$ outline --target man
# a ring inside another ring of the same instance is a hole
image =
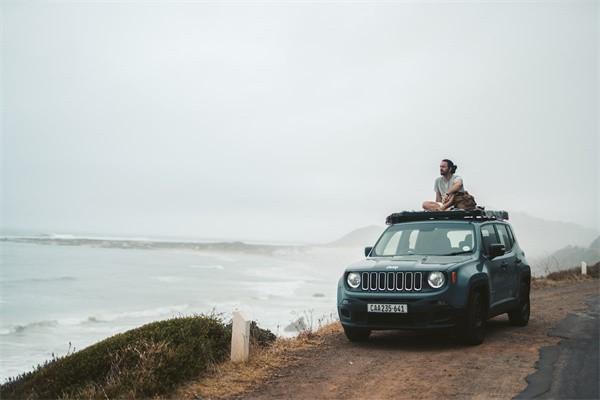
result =
[[[440,177],[437,178],[434,183],[434,190],[436,193],[436,201],[425,201],[422,205],[423,209],[429,211],[443,211],[451,207],[456,193],[461,193],[465,192],[463,185],[463,181],[461,177],[455,174],[457,167],[450,159],[443,159],[440,164]]]

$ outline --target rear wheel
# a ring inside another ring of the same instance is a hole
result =
[[[462,337],[467,344],[474,345],[479,345],[484,341],[485,335],[485,329],[487,317],[487,308],[484,299],[484,297],[480,291],[471,292],[468,303],[465,321],[463,322]]]
[[[530,287],[528,281],[522,281],[520,286],[519,299],[519,305],[514,309],[508,313],[510,324],[514,326],[526,326],[528,323],[530,315]]]
[[[371,331],[365,328],[358,328],[343,326],[344,331],[347,338],[352,342],[362,342],[367,341],[370,335]]]

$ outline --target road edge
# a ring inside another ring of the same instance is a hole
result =
[[[525,378],[528,384],[525,389],[512,399],[514,400],[539,398],[552,389],[552,385],[555,381],[556,364],[562,351],[567,347],[566,342],[578,339],[575,337],[569,337],[569,327],[574,325],[579,317],[576,310],[570,312],[554,327],[546,333],[550,337],[561,338],[556,344],[542,347],[539,351],[539,358],[535,365],[536,371]],[[580,311],[585,312],[591,312],[593,307],[592,302],[596,301],[597,294],[585,298],[585,307]]]

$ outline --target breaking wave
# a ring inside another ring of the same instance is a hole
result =
[[[219,270],[223,270],[225,269],[223,265],[190,265],[189,268],[196,269],[204,269],[211,270],[209,269]]]
[[[159,307],[151,309],[118,313],[104,315],[100,315],[98,318],[102,321],[113,321],[118,319],[129,318],[151,317],[155,317],[169,315],[187,310],[189,308],[189,304],[180,304],[171,306]]]
[[[151,309],[140,310],[117,313],[111,313],[95,315],[84,318],[67,318],[55,320],[47,320],[37,321],[25,324],[18,324],[10,326],[7,328],[0,328],[0,335],[22,334],[28,332],[36,330],[54,328],[60,326],[71,326],[86,325],[100,323],[107,323],[119,320],[131,318],[141,318],[145,319],[150,318],[169,316],[185,311],[189,308],[189,304],[180,304],[171,306],[159,307]]]
[[[63,276],[59,277],[37,278],[30,278],[18,279],[6,280],[0,281],[1,283],[8,284],[34,283],[57,282],[63,282],[74,281],[77,279],[71,276]]]
[[[151,277],[151,279],[166,283],[176,283],[181,281],[185,278],[177,276],[171,276],[165,275],[167,276],[155,276]]]
[[[1,329],[0,332],[1,335],[14,334],[20,334],[26,331],[44,328],[56,327],[58,324],[58,320],[41,320],[43,321],[38,321],[22,325],[18,324],[12,326],[7,329]]]

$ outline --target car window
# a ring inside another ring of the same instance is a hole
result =
[[[417,231],[419,230],[414,230],[410,232],[408,247],[410,250],[414,250],[415,249],[417,237],[419,232]]]
[[[425,222],[423,223],[407,223],[394,225],[384,232],[375,247],[372,255],[379,256],[424,255],[452,255],[473,251],[473,227],[471,223],[449,223],[439,222],[433,223]]]
[[[500,242],[502,244],[505,246],[505,251],[508,252],[512,249],[512,241],[509,235],[505,225],[500,224],[496,224],[497,229]]]
[[[506,228],[509,234],[511,240],[513,244],[513,246],[516,241],[514,234],[511,227],[509,225],[505,225]]]
[[[385,246],[381,255],[386,256],[391,256],[395,255],[398,249],[400,241],[400,239],[403,233],[403,231],[398,231],[394,232]]]
[[[481,226],[482,245],[485,254],[489,254],[489,246],[492,244],[499,243],[499,241],[495,230],[492,224],[490,224]]]
[[[473,243],[473,235],[471,230],[455,230],[447,233],[448,238],[450,239],[451,245],[453,249],[457,249],[460,251],[468,251],[472,250],[474,246]]]

